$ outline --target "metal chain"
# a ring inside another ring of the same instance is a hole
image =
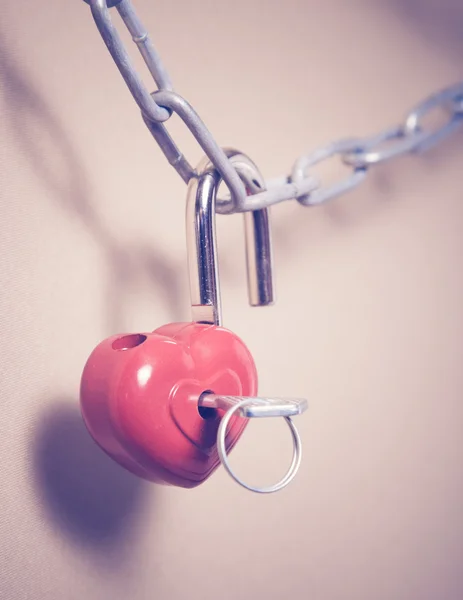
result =
[[[208,129],[194,109],[184,98],[174,92],[169,76],[147,32],[129,0],[85,0],[90,6],[94,20],[108,49],[141,111],[144,121],[169,162],[186,183],[198,174],[181,152],[165,126],[166,122],[174,112],[181,118],[221,176],[229,191],[229,197],[217,199],[216,210],[222,214],[259,210],[286,200],[296,200],[304,206],[314,206],[328,201],[357,187],[365,178],[370,167],[407,154],[422,152],[442,141],[457,130],[463,122],[463,81],[437,92],[422,101],[406,114],[402,124],[387,129],[372,137],[341,139],[297,159],[289,175],[268,181],[266,190],[249,195],[241,179],[224,151],[217,143]],[[128,53],[112,21],[109,10],[112,6],[116,8],[135,42],[157,86],[157,91],[149,93],[133,66]],[[351,174],[339,182],[325,186],[311,175],[310,169],[317,164],[337,155],[344,164],[352,168]],[[446,123],[436,128],[425,127],[424,122],[429,115],[439,110],[445,110],[447,114]]]

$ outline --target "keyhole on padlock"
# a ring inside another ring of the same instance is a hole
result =
[[[132,335],[127,335],[119,338],[112,343],[112,348],[115,350],[122,351],[134,348],[140,345],[146,341],[147,336],[142,334],[130,334]]]
[[[198,403],[198,410],[199,414],[203,419],[208,420],[214,419],[218,417],[217,409],[212,407],[202,406],[201,401],[206,394],[214,394],[214,392],[210,390],[205,390],[200,396]]]

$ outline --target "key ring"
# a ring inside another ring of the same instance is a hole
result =
[[[217,436],[217,446],[218,452],[222,465],[231,477],[239,484],[246,489],[257,493],[266,494],[276,492],[287,486],[293,479],[299,470],[302,454],[301,440],[298,432],[290,416],[283,416],[289,427],[291,432],[293,443],[293,456],[291,464],[287,472],[280,481],[275,484],[264,487],[257,487],[249,485],[235,474],[230,465],[228,456],[226,449],[225,441],[228,425],[234,414],[244,407],[257,402],[262,404],[266,404],[265,400],[258,400],[255,398],[245,398],[229,409],[221,420]]]

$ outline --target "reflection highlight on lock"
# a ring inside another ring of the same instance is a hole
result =
[[[84,421],[95,442],[112,458],[131,472],[153,482],[189,488],[198,486],[211,476],[221,464],[238,483],[249,490],[262,493],[274,492],[286,486],[296,475],[301,459],[301,441],[291,418],[305,411],[308,402],[301,399],[261,398],[257,396],[258,384],[257,370],[251,354],[242,340],[222,325],[215,222],[217,195],[221,177],[212,164],[205,158],[197,168],[198,176],[189,181],[186,213],[189,274],[193,322],[167,324],[152,332],[115,335],[101,342],[92,352],[84,368],[81,381],[81,408]],[[289,426],[294,444],[293,460],[287,473],[277,484],[264,488],[253,487],[235,475],[229,464],[228,454],[238,442],[250,418],[282,416]],[[251,306],[272,305],[274,298],[269,209],[244,213],[244,223],[249,299]],[[228,148],[225,152],[250,193],[264,189],[264,182],[257,168],[246,155]]]

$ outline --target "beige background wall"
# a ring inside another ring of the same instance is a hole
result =
[[[82,426],[77,399],[81,368],[94,344],[110,333],[151,329],[189,315],[183,213],[186,188],[158,151],[97,33],[87,6],[78,0],[2,0],[0,14],[1,282],[0,597],[5,600],[247,599],[342,600],[459,600],[463,594],[462,300],[463,132],[422,158],[407,158],[377,169],[360,189],[324,208],[305,209],[293,203],[273,209],[278,304],[270,309],[250,309],[246,300],[241,217],[220,217],[219,226],[225,324],[246,339],[258,363],[261,393],[309,397],[311,410],[298,422],[304,443],[303,467],[294,483],[282,493],[263,498],[240,489],[221,471],[200,488],[192,491],[151,486],[122,471],[98,451]],[[457,0],[288,1],[241,0],[232,2],[138,1],[137,6],[171,72],[177,90],[194,104],[220,143],[245,150],[269,177],[286,174],[297,156],[335,138],[371,133],[398,120],[420,98],[463,77],[463,9]],[[290,448],[283,422],[253,423],[233,455],[233,465],[248,479],[267,484],[284,472]],[[173,122],[172,130],[195,164],[202,155],[183,127]],[[338,173],[333,162],[323,173],[329,178]]]

